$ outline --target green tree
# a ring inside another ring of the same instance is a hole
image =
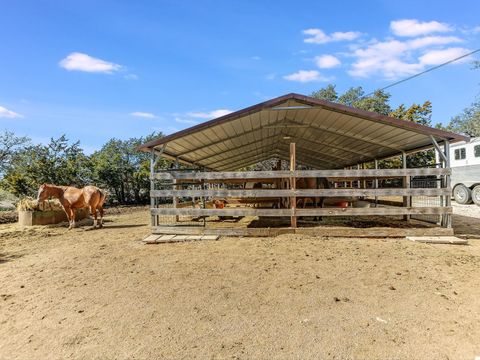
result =
[[[372,95],[366,96],[362,87],[353,87],[349,89],[342,95],[338,95],[334,84],[330,84],[325,87],[311,94],[312,97],[333,102],[368,111],[376,112],[381,114],[388,115],[392,110],[389,104],[390,94],[381,90],[375,91]]]
[[[422,105],[414,103],[407,109],[403,103],[396,109],[390,113],[390,116],[409,121],[426,126],[431,126],[432,105],[430,101],[425,101]],[[407,167],[411,168],[418,167],[427,167],[435,164],[435,153],[433,149],[418,152],[407,156]]]
[[[91,182],[91,164],[88,157],[84,155],[83,151],[80,147],[79,142],[72,143],[63,135],[57,139],[52,138],[49,144],[45,145],[30,145],[21,150],[13,157],[11,166],[7,170],[2,181],[2,187],[16,195],[33,195],[42,183],[50,183],[60,185],[66,185],[82,187]]]
[[[383,90],[376,90],[373,94],[366,96],[362,87],[353,87],[349,89],[344,93],[339,96],[333,84],[330,84],[325,87],[311,94],[312,97],[335,102],[352,107],[394,117],[427,126],[431,126],[431,121],[432,105],[430,101],[425,101],[422,105],[418,104],[414,104],[407,108],[403,103],[397,109],[392,109],[390,102],[391,95]],[[432,165],[435,161],[433,149],[408,156],[407,159],[407,166],[412,167],[418,167]],[[398,167],[402,164],[400,158],[393,158],[379,162],[380,168],[391,168]]]
[[[336,86],[332,84],[328,84],[325,88],[321,88],[321,89],[317,91],[312,93],[311,96],[312,97],[323,100],[334,102],[338,102],[338,96],[337,92],[335,88]]]
[[[480,101],[476,101],[468,107],[463,110],[462,113],[452,118],[446,128],[448,130],[464,134],[473,137],[480,137]]]
[[[161,133],[153,133],[145,137],[133,138],[126,140],[111,139],[98,151],[91,156],[91,160],[93,165],[93,177],[95,182],[98,186],[106,188],[112,196],[114,200],[121,204],[144,203],[149,200],[149,193],[150,153],[138,152],[137,147],[143,143],[158,137],[163,136]],[[166,168],[170,163],[162,159],[157,165],[158,168]]]
[[[17,137],[13,132],[5,131],[0,136],[0,174],[6,173],[7,169],[11,167],[13,159],[17,153],[30,144],[30,139],[27,137]]]

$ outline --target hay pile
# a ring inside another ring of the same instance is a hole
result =
[[[47,211],[64,210],[60,203],[58,199],[47,200],[41,203],[38,203],[37,200],[31,197],[26,197],[22,199],[17,203],[17,211]]]

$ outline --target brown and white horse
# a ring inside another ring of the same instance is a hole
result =
[[[89,207],[91,213],[94,218],[94,228],[97,228],[97,209],[100,214],[99,228],[103,226],[103,213],[104,215],[103,205],[106,199],[105,193],[95,186],[87,186],[81,189],[69,186],[59,186],[48,184],[44,184],[39,187],[37,200],[39,203],[44,201],[50,197],[58,198],[66,214],[70,224],[69,229],[75,228],[75,209]]]
[[[296,182],[296,189],[328,189],[329,187],[328,180],[325,178],[298,178]],[[320,207],[323,208],[325,197],[301,197],[297,199],[297,207],[299,203],[302,204],[302,207],[305,208],[308,199],[312,202],[314,207],[317,208],[318,204],[320,204]]]

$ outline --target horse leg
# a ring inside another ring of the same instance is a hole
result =
[[[71,208],[70,209],[71,217],[72,221],[70,226],[71,228],[75,228],[76,227],[75,218],[76,214],[75,209]]]
[[[324,208],[324,203],[325,199],[324,197],[320,197],[319,200],[320,204],[320,208]],[[320,221],[322,220],[322,216],[318,216],[317,218],[319,222]]]
[[[68,229],[70,230],[72,227],[72,220],[71,211],[70,207],[64,206],[64,210],[66,214],[67,218],[68,222],[69,220],[69,225]]]
[[[92,216],[94,220],[93,224],[93,228],[94,230],[97,226],[97,214],[96,207],[91,205],[90,206],[90,211]]]
[[[100,205],[98,208],[100,215],[99,228],[102,228],[103,226],[103,217],[104,213],[103,206]]]

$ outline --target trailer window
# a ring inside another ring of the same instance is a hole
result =
[[[466,149],[464,148],[458,148],[460,149],[455,149],[455,153],[454,154],[455,160],[459,160],[467,158],[466,157]]]
[[[476,157],[480,157],[480,145],[476,145],[474,148],[474,156]]]

